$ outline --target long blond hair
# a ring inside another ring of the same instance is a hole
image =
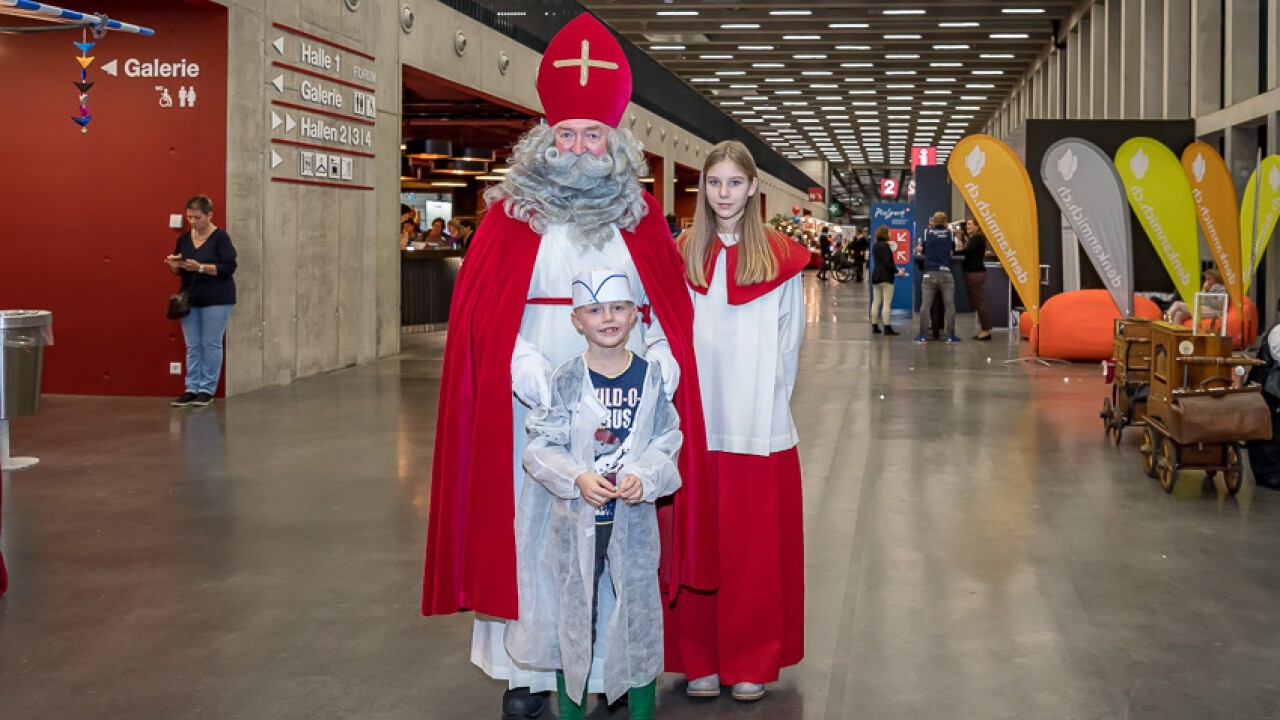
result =
[[[707,267],[718,232],[716,216],[711,206],[706,184],[706,175],[711,167],[725,161],[733,163],[747,176],[748,182],[758,180],[758,171],[749,150],[740,141],[728,140],[717,144],[707,155],[699,181],[699,200],[691,228],[682,234],[677,242],[684,259],[688,280],[694,287],[707,287],[711,268]],[[736,282],[740,285],[749,285],[775,279],[780,271],[777,258],[769,244],[776,241],[767,236],[761,216],[759,187],[748,198],[742,218],[737,228],[739,252]]]

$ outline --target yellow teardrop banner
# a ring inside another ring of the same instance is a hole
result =
[[[1190,185],[1199,223],[1232,302],[1239,313],[1243,313],[1242,301],[1244,284],[1243,267],[1241,263],[1240,236],[1236,217],[1238,204],[1233,181],[1224,160],[1213,147],[1202,142],[1194,142],[1183,151],[1181,162]]]
[[[1260,168],[1263,180],[1261,188],[1257,188],[1258,170],[1251,176],[1242,199],[1239,220],[1243,268],[1248,269],[1245,273],[1244,292],[1250,289],[1257,265],[1268,244],[1280,216],[1280,155],[1272,155],[1263,159]],[[1255,195],[1260,199],[1257,221],[1257,236],[1261,238],[1256,258],[1253,254],[1255,234],[1255,222],[1254,213]]]
[[[1199,249],[1195,205],[1188,179],[1177,156],[1159,141],[1148,137],[1135,137],[1125,142],[1117,151],[1115,163],[1125,185],[1130,204],[1160,257],[1182,300],[1190,306],[1194,305],[1194,295],[1199,289]]]
[[[984,134],[975,134],[964,138],[956,144],[950,154],[947,165],[950,177],[963,194],[966,204],[979,224],[1018,292],[1034,324],[1038,324],[1040,298],[1039,245],[1036,206],[1030,178],[1022,162],[1006,144],[995,138]]]

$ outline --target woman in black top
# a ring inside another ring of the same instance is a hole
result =
[[[872,248],[872,268],[871,281],[873,288],[873,298],[870,311],[873,332],[877,333],[881,332],[877,319],[878,314],[884,323],[884,335],[895,335],[899,334],[890,326],[891,308],[896,276],[906,276],[905,272],[896,268],[893,256],[893,251],[889,243],[889,232],[887,227],[882,226],[876,229],[875,242]]]
[[[973,340],[991,340],[991,317],[987,312],[987,267],[986,263],[987,249],[987,238],[976,220],[970,218],[963,223],[966,237],[964,245],[964,262],[960,263],[964,271],[964,283],[969,291],[969,303],[978,314],[978,334],[973,336]]]
[[[213,204],[207,196],[196,195],[186,203],[186,217],[191,229],[178,237],[173,254],[165,259],[171,273],[181,276],[181,289],[189,293],[191,304],[190,312],[181,322],[187,350],[185,392],[170,404],[176,407],[205,406],[211,403],[219,381],[223,355],[223,338],[229,317],[236,300],[236,293],[233,275],[237,267],[236,251],[228,234],[212,223]]]

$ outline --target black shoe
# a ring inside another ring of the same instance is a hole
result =
[[[543,716],[546,706],[546,698],[544,693],[535,694],[530,692],[529,688],[515,688],[504,691],[502,706],[502,720],[537,720]]]
[[[973,339],[977,341],[991,341],[993,336],[989,334],[984,336],[978,335],[973,336]]]
[[[198,393],[195,397],[189,404],[194,407],[201,407],[208,406],[212,401],[212,396],[208,393]]]
[[[883,332],[887,336],[895,336],[900,334],[890,326],[886,325]]]
[[[878,324],[873,323],[871,326],[872,330],[872,332],[877,334],[882,333]]]
[[[191,405],[198,397],[196,393],[190,392],[188,391],[183,394],[169,403],[174,407],[185,407]]]

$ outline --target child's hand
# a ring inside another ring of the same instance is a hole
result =
[[[641,479],[632,474],[628,474],[621,479],[618,489],[618,497],[624,500],[627,505],[635,505],[642,501],[643,495],[643,485]]]
[[[576,483],[585,501],[594,508],[599,509],[608,501],[614,499],[618,496],[618,491],[611,483],[602,476],[594,472],[585,472],[576,478]]]

